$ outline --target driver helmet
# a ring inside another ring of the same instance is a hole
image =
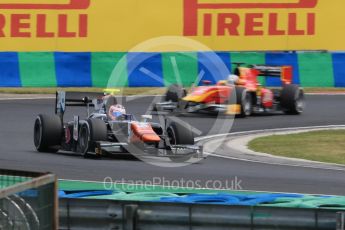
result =
[[[237,75],[231,74],[230,76],[229,74],[228,81],[230,84],[237,84],[239,80],[239,77]]]
[[[124,114],[126,114],[126,110],[125,110],[124,106],[123,106],[119,104],[115,104],[117,105],[113,105],[112,108],[112,115],[117,118],[123,115]]]

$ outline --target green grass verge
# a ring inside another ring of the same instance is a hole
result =
[[[345,164],[345,130],[326,130],[324,131],[317,131],[294,134],[282,135],[274,135],[255,139],[248,143],[248,147],[253,151],[267,153],[280,156],[305,159],[310,160],[330,163]]]
[[[303,87],[304,91],[307,93],[329,93],[327,92],[336,93],[345,93],[345,88],[339,88],[323,87],[325,88],[319,87]]]
[[[54,88],[56,87],[48,88],[31,88],[0,88],[0,93],[17,94],[54,94],[57,90],[61,90],[79,92],[103,92],[103,88],[82,88],[84,87],[78,88],[73,87],[63,88]],[[121,90],[120,95],[161,95],[165,93],[166,89],[165,87],[159,88],[149,87],[145,87],[131,88],[128,87],[124,88],[118,88]],[[305,92],[308,93],[337,92],[345,92],[345,88],[304,88]]]

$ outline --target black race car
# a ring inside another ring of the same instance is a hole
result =
[[[111,106],[116,104],[116,98],[111,95],[85,93],[81,97],[81,93],[63,92],[56,92],[55,115],[49,115],[41,114],[36,117],[34,128],[34,144],[38,152],[56,152],[60,150],[77,152],[86,157],[91,155],[100,156],[107,154],[120,153],[130,153],[136,156],[140,156],[144,155],[166,157],[170,158],[173,162],[183,162],[188,160],[193,157],[202,158],[203,154],[202,148],[194,143],[194,137],[191,126],[171,121],[166,116],[164,125],[148,121],[152,118],[150,115],[143,115],[140,121],[136,120],[134,116],[130,114],[122,114],[114,120],[110,119],[108,112]],[[64,121],[64,115],[67,106],[79,106],[86,107],[88,115],[85,119],[75,115],[73,121]],[[91,107],[95,108],[92,113],[89,113]]]

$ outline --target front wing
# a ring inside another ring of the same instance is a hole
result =
[[[135,155],[165,157],[191,155],[196,158],[204,158],[203,147],[196,145],[174,145],[169,148],[157,148],[152,146],[141,149],[140,154],[137,147],[133,149],[134,145],[128,143],[108,142],[96,142],[95,154],[100,156],[103,155],[109,155],[128,153]]]
[[[185,103],[185,105],[181,107],[181,105],[175,102],[162,102],[154,105],[154,107],[153,111],[157,111],[158,112],[162,111],[180,113],[213,113],[220,114],[233,115],[237,115],[241,113],[241,105],[237,104],[232,104],[228,105],[224,104],[193,104]]]

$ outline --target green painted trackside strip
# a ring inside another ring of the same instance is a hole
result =
[[[3,189],[8,187],[13,186],[19,183],[25,182],[30,180],[33,178],[27,177],[16,176],[4,175],[0,175],[0,189]]]
[[[55,66],[54,53],[50,52],[19,52],[19,62],[22,87],[56,87],[57,85],[56,81]]]
[[[298,53],[299,68],[300,78],[300,84],[304,87],[334,87],[333,69],[332,58],[331,53]]]
[[[191,86],[195,81],[197,77],[198,66],[198,62],[197,53],[189,52],[183,52],[177,53],[162,53],[163,71],[165,86],[168,86],[172,84],[181,84],[185,86]]]
[[[230,195],[240,195],[241,199],[248,199],[247,201],[243,200],[242,201],[246,202],[252,198],[253,204],[247,203],[250,205],[271,207],[294,208],[327,208],[340,210],[345,208],[345,197],[333,196],[325,197],[327,196],[320,196],[306,195],[294,197],[287,194],[280,194],[282,197],[273,197],[274,193],[247,191],[219,190],[183,188],[156,186],[148,184],[147,185],[139,184],[136,185],[132,184],[117,184],[97,182],[75,181],[59,180],[59,189],[69,193],[73,191],[79,192],[83,190],[112,190],[114,194],[107,195],[83,197],[86,199],[96,199],[119,200],[146,201],[159,201],[162,197],[167,198],[183,198],[186,196],[196,194],[202,194],[221,197],[225,194]],[[260,201],[254,200],[256,199],[262,200]],[[269,199],[265,201],[266,198],[270,198]]]
[[[265,53],[255,52],[232,52],[230,53],[231,63],[241,62],[239,63],[254,64],[265,64]],[[261,84],[265,84],[265,80],[263,77],[259,77],[259,81]],[[236,66],[237,65],[232,65],[232,72]]]
[[[126,86],[128,85],[127,74],[127,68],[126,53],[121,53],[99,52],[93,52],[92,55],[92,62],[91,66],[92,76],[92,83],[93,87],[102,87],[100,88],[107,87],[110,83],[111,87]],[[116,71],[115,69],[116,66]]]

